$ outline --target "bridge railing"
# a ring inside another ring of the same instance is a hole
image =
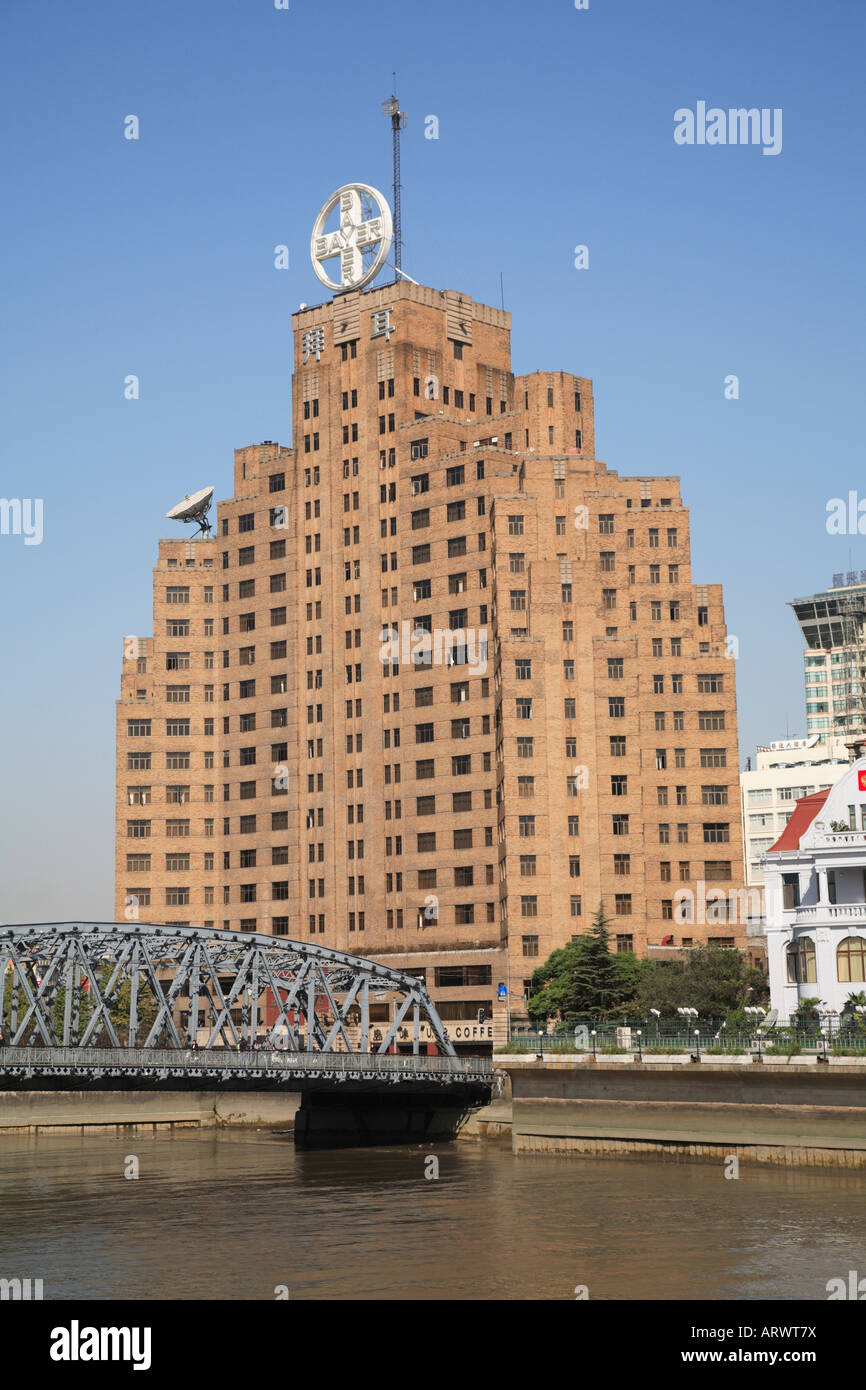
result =
[[[168,1072],[180,1075],[197,1072],[269,1073],[273,1075],[290,1072],[403,1076],[423,1075],[457,1079],[493,1078],[493,1063],[490,1057],[463,1058],[439,1055],[391,1055],[336,1052],[291,1052],[260,1050],[240,1051],[227,1048],[197,1049],[156,1049],[0,1046],[0,1072],[21,1068],[37,1071],[68,1069]]]

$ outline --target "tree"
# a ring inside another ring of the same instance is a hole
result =
[[[685,960],[651,962],[640,977],[637,994],[638,1003],[645,1011],[655,1007],[664,1016],[675,1016],[677,1007],[694,1007],[705,1017],[732,1015],[748,1002],[763,1004],[769,999],[766,972],[749,965],[743,953],[738,950],[711,945],[694,948]]]
[[[9,971],[4,978],[0,1006],[0,1024],[8,1042],[13,1037],[11,1021],[14,1001],[16,1004],[16,1031],[22,1024],[30,1008],[26,993],[19,980]],[[66,990],[62,984],[55,993],[50,1012],[51,1023],[56,1036],[62,1042],[64,1025]],[[80,983],[77,991],[78,1001],[79,1033],[83,1030],[93,1010],[88,994]],[[44,1040],[35,1022],[35,1014],[31,1014],[23,1041],[27,1043],[35,1032],[35,1045],[42,1045]],[[39,987],[34,974],[29,980],[32,993],[36,995]],[[17,1001],[15,986],[17,982]],[[46,1003],[43,998],[43,1010]]]
[[[845,1029],[861,1031],[866,1030],[866,1013],[862,1012],[866,1007],[866,991],[850,992],[840,1013],[840,1023]]]
[[[110,1016],[121,1045],[125,1045],[128,1039],[131,992],[131,984],[128,978],[119,989],[110,1010]],[[149,984],[140,977],[138,997],[138,1041],[142,1043],[156,1016],[157,1003]],[[78,1043],[82,1038],[94,1011],[94,1003],[86,980],[79,978],[77,987],[78,1021]],[[14,983],[11,972],[6,974],[0,999],[0,1024],[7,1037],[11,1039],[11,1021]],[[64,1031],[66,992],[65,984],[56,989],[50,1012],[51,1023],[57,1038],[62,1044]],[[98,972],[99,987],[102,992],[107,988],[117,964],[109,960],[103,962]],[[17,1026],[22,1023],[29,1007],[25,992],[19,983],[17,995]],[[90,1041],[91,1045],[105,1045],[109,1042],[103,1025],[99,1025]],[[35,1044],[40,1045],[43,1041],[32,1015],[27,1027],[25,1042],[28,1040],[35,1029]],[[74,1000],[69,1023],[74,1021],[75,1004]],[[33,978],[31,988],[35,995],[38,987]]]
[[[575,1012],[604,1013],[620,1001],[622,991],[616,961],[610,950],[610,936],[602,902],[600,903],[589,931],[578,943],[581,947],[574,964],[571,983],[572,1007]]]
[[[137,1000],[137,1042],[139,1046],[144,1042],[156,1017],[158,1006],[148,982],[140,977]],[[111,1020],[122,1046],[128,1044],[131,1000],[131,981],[127,978],[121,986],[110,1010]],[[105,988],[110,981],[113,968],[113,962],[108,969],[103,971],[101,988]]]
[[[796,1010],[791,1015],[791,1024],[795,1029],[809,1033],[816,1033],[820,1025],[820,1011],[824,1006],[824,1002],[816,996],[801,999]]]
[[[572,975],[580,953],[580,942],[570,942],[564,947],[553,952],[544,964],[536,968],[532,975],[530,996],[527,1002],[527,1010],[532,1018],[539,1021],[555,1015],[562,1015],[566,1010],[566,999],[570,990]]]
[[[531,995],[528,1004],[529,1015],[538,1021],[555,1015],[584,1014],[600,1017],[616,1013],[633,999],[642,964],[630,954],[611,954],[608,922],[600,902],[589,931],[552,954],[533,974]]]

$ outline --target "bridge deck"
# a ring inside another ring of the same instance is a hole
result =
[[[0,1046],[0,1089],[106,1086],[121,1088],[175,1085],[177,1089],[228,1084],[255,1089],[283,1087],[297,1091],[323,1085],[399,1086],[409,1084],[426,1089],[453,1086],[489,1086],[493,1079],[493,1063],[490,1057],[463,1058],[444,1056],[269,1051],[259,1050],[240,1052],[224,1048],[201,1050]]]

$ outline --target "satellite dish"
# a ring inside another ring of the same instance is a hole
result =
[[[207,515],[212,502],[214,486],[208,486],[188,496],[166,513],[167,519],[197,524],[202,535],[210,535],[211,530]]]

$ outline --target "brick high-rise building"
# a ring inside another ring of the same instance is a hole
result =
[[[677,889],[742,887],[734,661],[727,658],[721,587],[692,584],[688,517],[676,477],[622,477],[595,459],[592,382],[561,371],[511,375],[508,314],[458,295],[403,282],[349,293],[294,315],[293,449],[270,443],[236,450],[234,496],[219,505],[215,539],[161,541],[154,579],[154,636],[127,640],[118,713],[117,915],[290,935],[420,970],[457,1043],[490,1037],[501,984],[507,987],[511,1017],[522,1015],[528,977],[550,952],[587,928],[602,901],[619,951],[696,944],[713,937],[744,946],[745,925],[674,921]]]

